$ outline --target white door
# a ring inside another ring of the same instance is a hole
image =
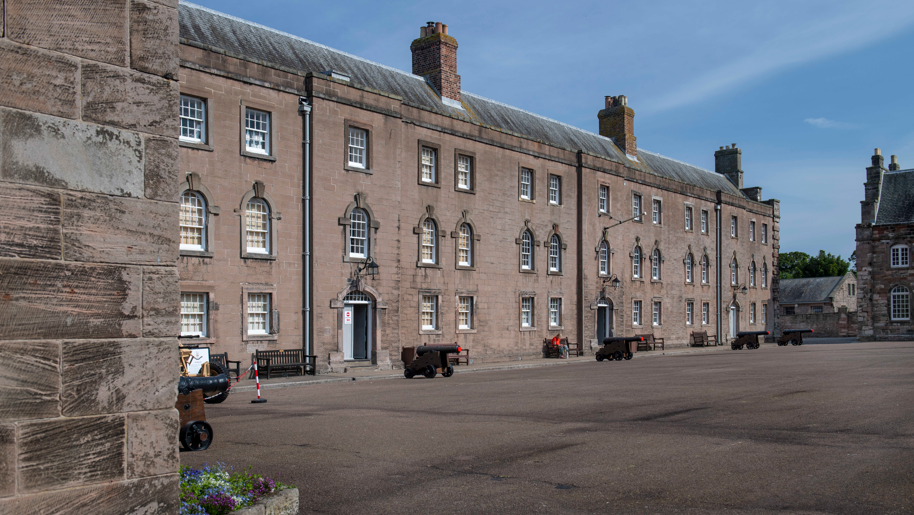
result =
[[[731,306],[730,311],[730,337],[735,340],[738,330],[738,312],[736,306]]]
[[[343,311],[343,340],[344,360],[350,360],[354,359],[353,354],[353,337],[354,315],[355,310],[353,304],[345,304]]]

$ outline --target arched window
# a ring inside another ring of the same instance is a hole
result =
[[[528,230],[523,232],[521,244],[521,269],[528,270],[532,270],[533,256],[533,239],[532,235]]]
[[[755,287],[756,285],[756,266],[754,261],[750,263],[749,270],[749,282],[750,282],[749,286],[751,287]]]
[[[206,243],[207,239],[206,230],[206,205],[203,196],[196,192],[192,191],[186,191],[182,193],[180,200],[180,250],[187,250],[206,251]]]
[[[599,274],[604,276],[609,275],[609,251],[607,243],[605,241],[601,241],[599,249]]]
[[[246,224],[246,244],[248,253],[270,254],[270,216],[268,204],[263,199],[257,198],[251,198],[247,203],[245,216]]]
[[[761,273],[761,287],[763,288],[767,288],[768,284],[768,272],[767,263],[763,263],[763,265]]]
[[[738,285],[738,265],[735,258],[730,262],[731,276],[731,285],[736,286]]]
[[[421,259],[423,263],[436,263],[437,261],[436,243],[437,235],[437,228],[435,222],[430,219],[426,219],[423,223],[422,232],[421,255]]]
[[[660,253],[659,249],[655,249],[652,253],[651,262],[651,278],[654,280],[661,280],[660,257]]]
[[[558,235],[553,235],[550,239],[549,262],[549,270],[553,272],[561,272],[561,242]]]
[[[462,266],[473,266],[472,243],[473,238],[471,226],[465,223],[460,226],[458,241],[458,264]]]
[[[709,263],[708,256],[704,255],[701,259],[701,280],[703,284],[708,284],[709,280],[709,273],[708,275],[709,267]]]
[[[890,295],[891,307],[891,320],[910,320],[910,293],[908,288],[899,285],[894,287],[891,291]]]
[[[641,268],[642,254],[641,248],[636,246],[633,253],[633,278],[641,278],[642,276]]]
[[[368,217],[364,210],[357,208],[353,208],[350,214],[349,237],[349,256],[355,258],[364,258],[368,256]]]
[[[687,254],[685,261],[685,277],[687,283],[693,283],[693,261],[692,254]]]

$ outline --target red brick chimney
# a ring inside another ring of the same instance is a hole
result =
[[[625,154],[637,157],[636,137],[634,135],[634,111],[627,106],[627,97],[623,95],[605,97],[605,109],[598,113],[600,135],[611,138],[614,142]]]
[[[412,59],[412,73],[427,78],[436,89],[442,97],[460,102],[461,80],[457,73],[456,56],[458,45],[457,40],[448,35],[448,26],[439,22],[428,22],[426,26],[420,28],[420,37],[411,43]]]

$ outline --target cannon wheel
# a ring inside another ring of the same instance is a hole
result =
[[[404,375],[406,379],[410,379],[414,377],[415,373],[415,371],[408,367],[404,369]]]
[[[220,403],[226,400],[231,390],[229,390],[222,392],[203,392],[204,400],[205,403],[214,404]],[[224,373],[231,383],[229,371],[219,363],[210,362],[210,376],[216,376]]]
[[[784,342],[778,341],[777,344],[779,346],[785,346],[789,343],[788,342]]]
[[[801,345],[798,339],[792,339],[790,343],[795,346]]]
[[[213,433],[212,428],[206,421],[190,421],[182,427],[179,434],[180,443],[187,451],[195,451],[206,450],[210,445],[213,439]]]
[[[732,344],[731,347],[732,350],[742,350],[743,346],[741,345]]]
[[[599,353],[596,353],[596,359],[598,362],[602,362],[604,359],[604,355],[598,352]]]
[[[631,352],[627,352],[626,354],[625,352],[624,359],[627,360],[631,360],[633,357],[633,353]]]
[[[620,361],[623,359],[623,355],[621,351],[615,351],[614,355],[613,356],[616,361]]]
[[[447,368],[442,371],[442,376],[447,378],[452,376],[454,372],[454,369],[452,365],[448,365]]]
[[[431,379],[435,377],[437,373],[436,369],[433,365],[428,365],[423,375],[427,378]]]

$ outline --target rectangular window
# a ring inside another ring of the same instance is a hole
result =
[[[270,325],[269,314],[270,314],[271,294],[265,293],[249,293],[247,301],[248,331],[248,335],[262,335],[269,334]]]
[[[890,301],[891,305],[890,310],[891,316],[891,320],[910,320],[910,292],[905,286],[895,286],[890,293]]]
[[[812,313],[815,314],[819,314],[823,313],[823,306],[812,306]]]
[[[521,327],[533,327],[533,297],[525,297],[521,299]]]
[[[269,254],[269,212],[265,202],[260,199],[253,199],[248,202],[245,214],[246,230],[246,249],[248,253]]]
[[[458,299],[458,329],[473,329],[473,297],[469,296],[460,296]]]
[[[245,109],[245,138],[246,144],[244,149],[248,152],[266,155],[270,155],[270,113],[249,108]]]
[[[555,205],[561,204],[561,177],[554,175],[549,175],[549,203]]]
[[[767,323],[767,306],[766,304],[762,304],[761,315],[761,323],[764,325],[768,324]]]
[[[551,327],[561,327],[562,303],[562,298],[550,298],[549,311],[549,318]]]
[[[766,244],[767,242],[767,231],[768,227],[767,224],[762,223],[761,239],[761,243]]]
[[[526,200],[532,200],[532,192],[533,170],[525,168],[521,168],[520,177],[520,198]]]
[[[909,267],[909,248],[905,245],[897,245],[890,248],[891,256],[891,267],[895,268],[898,267]]]
[[[206,143],[206,104],[204,100],[197,98],[181,95],[180,98],[180,140],[195,143]]]
[[[202,196],[197,193],[190,191],[185,191],[181,197],[179,224],[180,224],[180,250],[206,251],[205,242],[205,205]]]
[[[693,208],[690,206],[685,206],[685,231],[693,231],[693,224],[692,220],[693,214]]]
[[[755,237],[756,222],[754,221],[750,221],[749,226],[749,237],[750,241],[755,241],[756,235]]]
[[[693,325],[693,313],[694,303],[692,302],[687,302],[686,305],[686,324],[689,325]]]
[[[633,194],[632,199],[633,219],[640,222],[642,219],[642,199],[641,195],[637,194]]]
[[[795,315],[795,307],[793,306],[786,306],[785,309],[785,315]]]
[[[207,293],[185,293],[181,292],[181,336],[194,336],[207,337]]]
[[[458,176],[457,187],[460,189],[468,190],[472,189],[472,178],[473,160],[470,156],[458,155]]]
[[[421,152],[422,152],[421,161],[421,182],[436,183],[436,178],[437,172],[436,168],[437,164],[437,153],[436,149],[426,147],[422,147]]]
[[[632,304],[632,321],[634,325],[642,325],[641,319],[642,301],[638,300],[634,300]]]
[[[702,324],[707,325],[709,324],[709,303],[702,303]]]
[[[738,220],[736,216],[731,216],[731,237],[736,239],[737,235]]]
[[[421,328],[424,330],[437,330],[437,305],[438,297],[434,295],[422,295],[421,316]]]
[[[608,203],[609,187],[602,184],[599,188],[599,201],[598,206],[599,212],[604,214],[608,213]]]
[[[349,140],[348,147],[348,162],[349,166],[363,169],[367,167],[367,146],[368,136],[366,130],[350,127],[348,136]]]
[[[709,214],[707,210],[702,210],[700,215],[701,233],[704,234],[708,234],[708,220]]]
[[[652,223],[656,225],[662,224],[662,205],[661,200],[657,199],[652,199]]]
[[[749,323],[751,324],[755,324],[756,314],[756,306],[755,302],[750,304],[749,317]]]
[[[653,302],[652,317],[652,323],[655,327],[661,325],[661,302],[656,301]]]

